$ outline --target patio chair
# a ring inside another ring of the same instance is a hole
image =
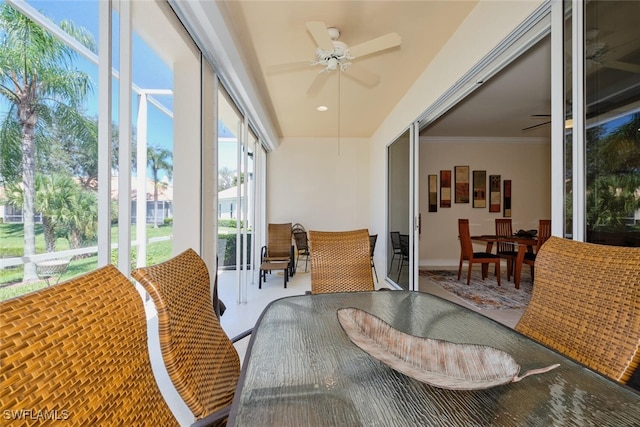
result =
[[[468,219],[458,219],[459,238],[461,249],[457,281],[460,280],[463,263],[466,260],[468,264],[467,279],[467,285],[470,285],[471,273],[472,267],[474,263],[478,263],[482,265],[482,279],[485,279],[488,275],[488,265],[494,263],[498,286],[500,286],[500,257],[497,255],[485,252],[474,252],[470,232]]]
[[[287,263],[289,267],[289,276],[293,276],[294,272],[292,235],[292,227],[291,223],[280,223],[282,224],[269,223],[268,226],[267,245],[263,247],[264,254],[262,257],[261,263],[270,262]]]
[[[240,373],[239,355],[232,343],[251,334],[251,329],[233,339],[229,339],[222,328],[214,311],[211,295],[211,283],[207,266],[199,255],[191,249],[189,249],[163,263],[133,270],[132,275],[145,289],[151,297],[157,309],[160,344],[163,359],[170,378],[178,392],[194,415],[195,419],[225,424]]]
[[[5,415],[20,411],[35,411],[20,419],[21,425],[43,424],[46,420],[31,417],[38,411],[47,410],[60,424],[74,426],[118,425],[125,426],[149,425],[160,426],[179,426],[158,387],[152,369],[147,341],[147,321],[141,296],[129,280],[111,264],[81,276],[38,291],[0,302],[0,358],[2,366],[0,370],[0,413]]]
[[[640,267],[640,248],[610,246],[575,241],[552,236],[542,246],[536,257],[536,270],[531,300],[515,329],[519,332],[551,348],[620,383],[627,383],[640,364]]]
[[[375,235],[371,235],[369,236],[370,242],[370,250],[371,266],[373,270],[373,273],[375,281],[378,282],[377,273],[375,267],[374,258],[374,253],[378,235],[376,233]]]
[[[401,260],[402,258],[402,252],[400,244],[400,232],[396,231],[392,231],[394,232],[390,232],[391,245],[393,251],[391,260],[389,264],[389,268],[388,275],[391,271],[393,261],[397,258]],[[398,265],[398,269],[401,267]]]
[[[308,271],[308,265],[310,252],[309,251],[308,236],[306,231],[302,230],[298,230],[293,232],[295,242],[297,257],[296,266],[296,270],[301,257],[305,257],[305,272]]]
[[[320,231],[309,231],[311,255],[311,290],[312,294],[338,292],[371,291],[375,289],[371,263],[369,233],[365,228],[360,230],[332,232]]]

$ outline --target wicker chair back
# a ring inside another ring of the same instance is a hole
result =
[[[231,341],[222,328],[213,310],[210,276],[206,264],[195,251],[189,249],[167,261],[151,266],[135,269],[131,274],[145,289],[154,301],[158,314],[158,322],[160,345],[164,362],[170,378],[178,392],[197,419],[201,419],[219,411],[223,420],[227,417],[240,373],[239,356]]]
[[[179,425],[162,397],[152,370],[147,343],[147,324],[142,299],[130,281],[113,266],[109,265],[73,279],[0,303],[0,411],[7,422],[12,423],[6,417],[21,425],[39,425],[47,420],[73,426],[119,425],[124,426],[145,425],[164,426]]]
[[[525,312],[516,326],[516,330],[572,358],[594,370],[621,383],[626,383],[640,363],[640,278],[640,248],[608,246],[550,237],[541,248],[536,257],[534,286],[531,300]]]
[[[367,229],[337,232],[315,231],[309,231],[309,238],[311,258],[311,288],[312,294],[336,292],[371,291],[375,289],[371,263],[369,234]]]

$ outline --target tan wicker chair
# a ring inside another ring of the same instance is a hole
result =
[[[280,270],[283,262],[287,263],[289,276],[293,276],[294,272],[293,254],[294,256],[292,237],[292,227],[291,223],[284,223],[280,224],[270,223],[268,225],[267,245],[262,248],[260,272],[261,283],[266,280],[266,273],[272,270]],[[285,288],[288,279],[285,276]],[[268,263],[276,263],[275,267]]]
[[[131,274],[149,293],[155,304],[158,314],[158,325],[161,351],[169,376],[178,392],[192,412],[196,420],[219,421],[223,426],[228,416],[240,372],[240,365],[238,353],[220,325],[218,318],[214,313],[211,295],[211,282],[207,266],[195,251],[189,249],[161,264],[135,269]],[[238,337],[245,337],[250,330]]]
[[[369,232],[365,229],[350,231],[335,232],[317,231],[309,231],[309,238],[311,257],[311,290],[313,294],[337,292],[370,291],[375,290],[371,264]]]
[[[45,423],[37,415],[53,417],[66,426],[120,425],[125,426],[169,426],[178,424],[164,400],[153,375],[147,343],[147,324],[142,300],[132,283],[113,266],[109,265],[68,281],[0,303],[0,412],[8,424],[13,420],[18,425],[41,425]]]
[[[500,257],[494,254],[483,252],[474,252],[470,232],[468,219],[458,219],[459,237],[461,249],[457,280],[460,280],[463,263],[466,260],[468,264],[467,279],[467,285],[470,284],[471,273],[473,264],[477,263],[481,264],[482,272],[482,279],[485,279],[488,275],[488,265],[492,263],[495,264],[495,272],[497,280],[497,285],[501,286],[500,261]]]
[[[626,383],[640,363],[640,249],[600,245],[550,237],[541,248],[536,257],[536,269],[532,298],[524,314],[516,326],[516,330],[574,359],[592,369],[621,383]]]

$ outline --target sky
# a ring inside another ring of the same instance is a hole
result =
[[[132,70],[134,84],[143,89],[173,89],[173,75],[170,66],[163,62],[141,38],[135,33],[132,41],[133,59]],[[93,35],[97,44],[98,36],[98,1],[92,0],[68,0],[64,1],[56,0],[30,0],[26,2],[57,24],[64,20],[72,21],[76,26],[84,27]],[[149,146],[156,146],[173,151],[173,123],[172,119],[149,103],[148,115],[147,140]],[[97,116],[98,97],[98,69],[97,65],[79,55],[77,59],[77,65],[79,69],[87,73],[93,81],[93,93],[87,98],[86,113],[91,116]],[[220,167],[227,167],[232,170],[236,170],[235,149],[232,144],[222,144],[220,156]],[[158,95],[154,97],[164,106],[171,111],[173,110],[173,96]],[[112,33],[117,35],[118,15],[114,12],[113,20],[114,26]],[[138,106],[137,97],[133,96],[134,127],[136,123],[135,115]],[[114,102],[113,120],[117,122],[118,118],[117,103]],[[113,68],[118,69],[118,55],[113,54]],[[118,89],[116,80],[113,88],[114,100],[117,100]],[[114,52],[118,51],[118,38],[114,37]],[[223,135],[232,136],[230,132],[222,128]],[[7,105],[1,105],[3,111]]]

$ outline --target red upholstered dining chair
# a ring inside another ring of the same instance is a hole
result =
[[[497,242],[496,254],[501,258],[505,259],[507,263],[507,279],[510,280],[512,273],[513,275],[514,262],[517,258],[518,252],[514,244],[509,242],[501,242]],[[495,232],[496,236],[507,237],[513,237],[512,222],[511,218],[495,218]]]
[[[526,264],[530,266],[531,276],[534,280],[534,272],[535,262],[537,254],[544,243],[550,238],[551,234],[551,220],[539,220],[537,244],[534,252],[526,252],[524,255],[523,264]]]
[[[458,280],[460,280],[463,262],[468,261],[467,281],[467,285],[469,285],[470,281],[472,266],[475,263],[482,264],[482,278],[485,279],[488,274],[488,267],[491,263],[495,264],[495,268],[498,286],[500,286],[500,257],[497,255],[485,252],[474,252],[470,232],[468,219],[458,219],[459,238],[461,249],[460,259],[458,273]]]

